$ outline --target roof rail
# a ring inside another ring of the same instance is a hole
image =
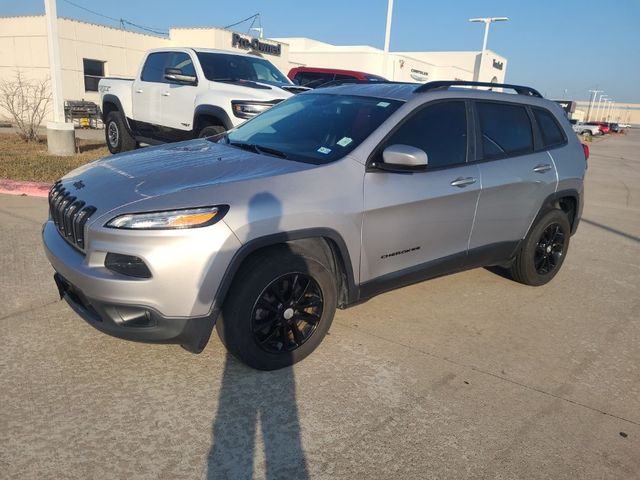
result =
[[[414,90],[414,93],[421,93],[433,90],[448,89],[449,87],[462,86],[488,87],[497,88],[506,88],[514,90],[519,95],[531,96],[543,98],[541,94],[535,89],[530,87],[518,85],[483,82],[463,81],[456,80],[454,81],[435,81],[424,83]]]

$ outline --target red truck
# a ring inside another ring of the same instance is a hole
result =
[[[605,122],[587,122],[586,125],[591,125],[598,126],[599,129],[602,134],[606,134],[610,133],[610,128],[609,123]]]
[[[315,88],[327,83],[338,80],[346,80],[374,82],[385,81],[387,80],[380,76],[364,72],[329,68],[303,67],[295,67],[290,70],[288,74],[288,78],[298,85],[310,88]]]

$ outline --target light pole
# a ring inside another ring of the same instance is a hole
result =
[[[609,102],[606,118],[605,122],[609,122],[615,101],[612,98]]]
[[[388,71],[387,73],[388,65],[388,59],[390,40],[392,18],[393,10],[393,6],[394,0],[388,0],[387,16],[386,21],[385,37],[383,55],[383,76],[388,78]],[[391,80],[395,80],[392,77]]]
[[[594,90],[589,90],[590,93],[592,93],[589,103],[588,110],[586,117],[587,122],[591,120],[592,107],[596,97],[597,93],[602,92],[602,90],[596,90],[598,89]]]
[[[45,12],[47,28],[47,34],[49,61],[53,107],[53,122],[47,122],[47,135],[48,153],[55,155],[73,155],[75,152],[75,135],[73,123],[65,123],[61,68],[57,26],[57,21],[56,0],[45,0]]]
[[[609,99],[608,97],[603,104],[602,115],[601,113],[602,119],[602,121],[605,122],[607,121],[607,114],[611,101],[610,97]]]
[[[495,22],[504,21],[509,21],[508,17],[486,17],[484,18],[475,18],[469,19],[469,22],[473,22],[484,23],[485,26],[482,51],[483,53],[486,51],[488,39],[489,27],[491,23]]]
[[[509,21],[508,17],[485,17],[481,18],[473,18],[469,19],[469,22],[484,23],[485,25],[483,43],[481,54],[481,58],[479,67],[476,76],[476,80],[480,82],[480,73],[484,64],[485,59],[488,40],[489,28],[491,23],[505,21]]]
[[[600,121],[599,118],[601,105],[602,101],[606,99],[608,95],[604,95],[602,92],[599,97],[596,110],[596,114],[595,121]]]

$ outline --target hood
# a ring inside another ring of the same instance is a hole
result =
[[[74,170],[62,178],[62,183],[73,195],[98,209],[102,213],[136,201],[187,190],[286,174],[313,168],[312,165],[254,153],[210,141],[205,138],[154,147],[148,147],[135,151],[103,158]]]
[[[274,85],[260,82],[238,79],[240,80],[210,81],[209,85],[210,90],[214,90],[218,95],[224,95],[237,100],[258,100],[263,101],[277,99],[285,99],[299,92],[295,91],[295,85],[291,84]]]

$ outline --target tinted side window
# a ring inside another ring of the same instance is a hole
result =
[[[351,75],[340,74],[336,74],[335,76],[335,80],[356,80],[356,77],[355,77]]]
[[[304,72],[300,75],[299,85],[304,86],[315,87],[327,82],[333,81],[335,75],[326,73]]]
[[[412,116],[386,141],[384,147],[396,144],[410,145],[423,150],[428,154],[428,167],[439,167],[450,166],[465,163],[467,147],[467,131],[465,103],[460,101],[438,103],[424,108]]]
[[[545,147],[557,146],[565,142],[565,138],[560,127],[551,113],[545,110],[539,109],[533,109],[534,116],[540,130]]]
[[[181,52],[174,52],[170,54],[169,58],[164,67],[165,68],[177,68],[181,69],[183,74],[191,76],[196,76],[195,68],[190,56],[188,54]]]
[[[141,80],[149,82],[164,82],[163,75],[164,77],[164,70],[166,61],[169,54],[160,52],[161,53],[153,53],[148,56],[142,71]]]
[[[533,139],[531,123],[525,107],[507,104],[478,102],[477,107],[481,129],[484,158],[493,158],[502,156],[533,152]]]

